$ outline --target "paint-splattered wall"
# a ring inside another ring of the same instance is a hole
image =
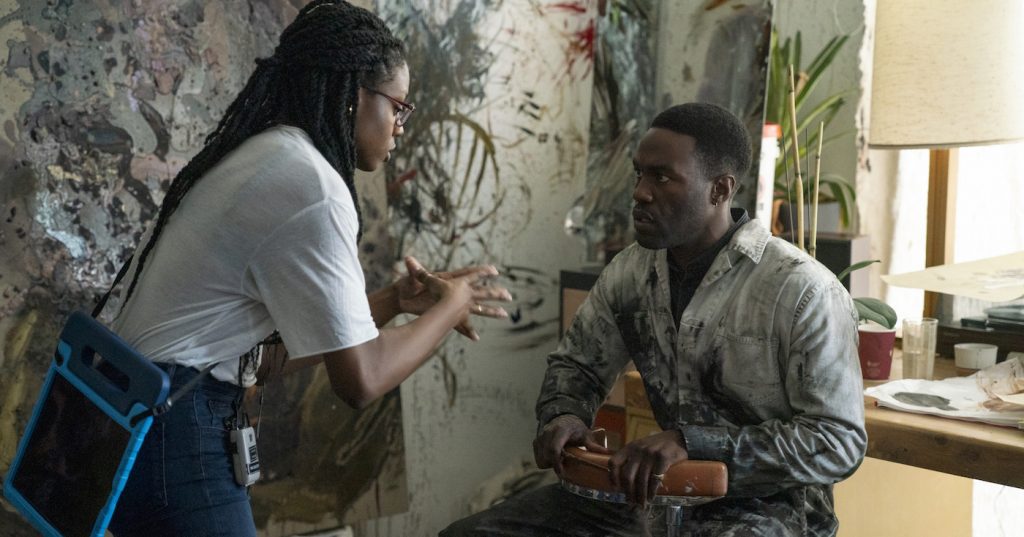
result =
[[[399,249],[417,254],[431,266],[482,260],[500,264],[517,296],[513,325],[484,324],[480,329],[489,342],[471,347],[454,340],[406,388],[410,401],[403,405],[412,446],[410,486],[414,508],[396,535],[424,534],[461,512],[470,488],[495,472],[484,461],[513,460],[522,454],[532,428],[532,404],[547,348],[554,344],[557,269],[578,264],[581,245],[560,233],[560,220],[577,189],[586,158],[593,14],[585,2],[452,2],[388,3],[378,9],[409,42],[418,113],[390,175],[390,210],[385,206],[383,190],[363,189],[364,214],[371,218],[391,212],[393,241],[369,233],[361,248],[366,257],[388,263]],[[302,1],[32,2],[0,1],[0,36],[6,47],[0,62],[0,199],[2,203],[0,279],[0,369],[0,472],[9,464],[65,314],[88,305],[104,290],[153,215],[171,178],[195,151],[250,72],[255,58],[268,55],[281,29]],[[254,499],[260,524],[269,524],[273,534],[304,527],[276,514],[291,508],[296,520],[318,526],[335,524],[358,492],[375,486],[369,506],[356,502],[355,512],[380,514],[379,495],[406,496],[399,399],[391,396],[375,409],[374,423],[389,423],[369,439],[379,458],[348,460],[347,468],[364,480],[354,484],[329,471],[310,478],[306,492],[319,498],[334,477],[338,498],[289,508],[274,500],[304,498],[297,485],[271,479],[257,487]],[[287,441],[262,448],[267,467],[301,434],[277,419]],[[0,529],[30,534],[18,517],[6,509],[0,510]],[[301,400],[276,404],[285,416],[302,416]],[[365,430],[369,413],[335,420]],[[460,475],[454,488],[434,474],[456,469]],[[380,269],[367,280],[380,284],[388,274]],[[418,173],[403,189],[401,177],[411,169]],[[289,383],[322,385],[307,377]],[[371,478],[383,471],[382,486]],[[326,436],[345,436],[343,427]]]
[[[305,2],[285,0],[172,0],[155,2],[1,0],[0,9],[0,191],[0,363],[0,473],[6,471],[38,391],[63,320],[70,311],[87,308],[104,291],[154,215],[169,181],[201,144],[254,67],[255,58],[269,56],[283,27]],[[323,375],[309,372],[268,387],[262,448],[266,478],[253,498],[258,523],[269,535],[315,526],[336,526],[344,515],[363,517],[404,510],[406,502],[400,402],[396,392],[363,412],[351,411],[331,394]],[[375,255],[390,250],[382,226],[369,226],[361,246],[369,265],[367,280],[375,286],[390,277],[390,255]],[[4,535],[33,534],[5,503],[0,511],[0,526]],[[362,190],[365,215],[384,214],[383,184]]]
[[[440,355],[401,386],[411,509],[406,513],[357,525],[356,535],[431,536],[453,520],[468,513],[482,483],[505,470],[521,468],[520,461],[530,459],[530,444],[535,428],[533,408],[544,371],[546,354],[554,347],[557,330],[559,269],[578,267],[583,260],[583,243],[562,233],[564,215],[584,187],[593,74],[592,59],[596,2],[536,0],[391,0],[378,2],[379,11],[410,42],[413,83],[410,97],[419,107],[390,176],[396,178],[417,171],[392,201],[393,237],[419,256],[439,262],[494,261],[505,274],[503,281],[516,295],[512,323],[479,322],[483,340],[476,344],[451,338]],[[419,117],[421,103],[432,109]]]

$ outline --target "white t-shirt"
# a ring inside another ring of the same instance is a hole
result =
[[[356,241],[358,225],[354,202],[343,180],[317,150],[304,130],[280,125],[250,138],[228,155],[191,188],[169,220],[148,257],[133,295],[111,328],[143,354],[157,362],[170,362],[200,368],[217,361],[213,377],[238,383],[238,358],[276,329],[293,359],[351,347],[375,338],[379,335],[370,312]],[[122,284],[123,293],[135,270],[136,257]],[[142,237],[143,246],[149,239],[151,230]]]

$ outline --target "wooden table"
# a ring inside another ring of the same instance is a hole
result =
[[[868,456],[889,461],[1024,489],[1024,430],[912,413],[878,407],[874,398],[865,396],[865,419],[868,436]],[[957,375],[952,359],[940,358],[936,359],[935,378],[945,378]],[[902,366],[897,349],[890,380],[901,378]],[[888,381],[866,381],[865,387]]]

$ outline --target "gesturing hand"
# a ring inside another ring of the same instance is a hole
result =
[[[598,431],[591,431],[578,416],[566,414],[552,419],[542,430],[533,443],[534,454],[537,465],[541,469],[553,467],[556,473],[561,476],[563,471],[562,464],[563,449],[567,446],[583,446],[589,451],[601,453],[610,453],[599,440]]]
[[[688,459],[688,454],[682,443],[682,439],[679,431],[671,430],[655,434],[629,443],[611,457],[609,464],[609,475],[611,483],[624,493],[628,501],[643,506],[654,497],[661,482],[661,477],[673,464]]]
[[[485,301],[511,301],[511,295],[504,287],[488,285],[488,279],[498,275],[497,268],[489,265],[467,267],[447,272],[430,273],[435,277],[447,281],[462,280],[467,282],[471,290],[469,313],[475,315],[494,318],[507,318],[509,314],[501,307],[481,304]],[[399,294],[399,308],[404,313],[420,315],[434,305],[441,298],[440,291],[433,292],[416,276],[427,271],[413,256],[406,256],[405,262],[408,273],[397,283]],[[461,334],[474,341],[480,338],[466,316],[454,329]]]

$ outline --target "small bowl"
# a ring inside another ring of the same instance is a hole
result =
[[[981,343],[959,343],[954,346],[955,364],[957,368],[968,370],[978,370],[993,366],[996,362],[998,347],[994,345]]]

